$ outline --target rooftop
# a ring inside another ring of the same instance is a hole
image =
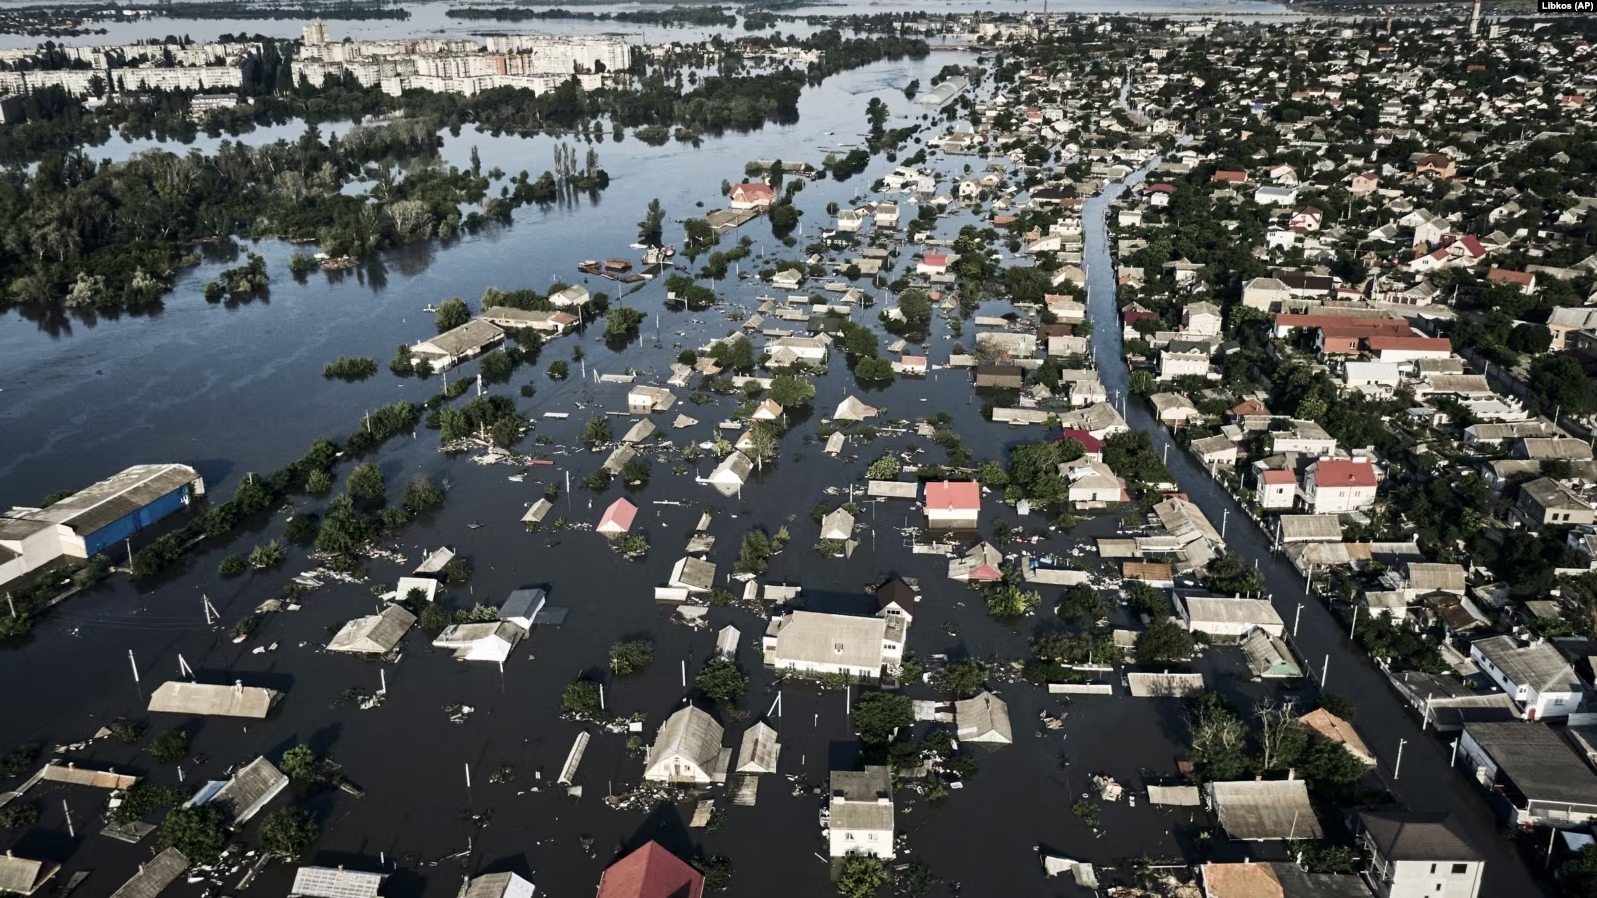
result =
[[[1529,800],[1597,806],[1597,776],[1560,736],[1544,724],[1514,721],[1466,724],[1465,733],[1490,756],[1504,776]]]
[[[65,525],[81,536],[91,534],[107,525],[200,478],[198,472],[190,466],[175,464],[152,464],[134,466],[56,502],[42,510],[22,512],[15,517]]]
[[[1324,836],[1309,800],[1306,783],[1302,780],[1261,781],[1211,782],[1207,787],[1221,826],[1232,840],[1318,839]]]
[[[1484,859],[1463,839],[1447,815],[1433,815],[1394,811],[1363,811],[1358,814],[1361,825],[1381,855],[1389,861],[1446,861],[1459,862],[1478,861]]]
[[[1530,686],[1541,692],[1580,692],[1583,688],[1570,663],[1550,644],[1543,642],[1522,646],[1511,636],[1500,635],[1479,640],[1472,644],[1472,648],[1498,668],[1506,678],[1517,686]]]

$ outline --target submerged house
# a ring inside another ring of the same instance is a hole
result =
[[[410,347],[412,362],[426,362],[434,372],[445,370],[477,356],[489,348],[503,341],[506,333],[499,326],[482,319],[475,319],[429,339],[421,341]]]
[[[886,766],[868,766],[862,771],[831,771],[831,797],[827,823],[831,858],[840,858],[852,854],[864,854],[886,859],[894,858],[894,810],[890,769]]]
[[[385,654],[394,650],[416,621],[416,616],[397,602],[386,606],[381,613],[357,618],[346,623],[327,645],[327,651],[365,654]]]
[[[432,643],[434,647],[453,649],[455,660],[470,661],[486,661],[502,664],[509,656],[514,647],[525,635],[525,631],[515,624],[505,621],[458,624],[445,628]]]
[[[210,782],[186,803],[185,807],[209,805],[219,810],[231,827],[236,828],[245,824],[289,785],[289,778],[264,757],[259,757],[236,772],[230,779]]]
[[[735,771],[739,773],[776,773],[778,759],[781,747],[775,730],[764,722],[759,722],[745,731],[738,753]]]
[[[731,758],[731,750],[722,748],[723,727],[706,712],[691,705],[678,710],[663,723],[655,741],[646,754],[644,779],[650,782],[691,785],[704,785],[725,781]]]
[[[669,852],[657,842],[651,841],[612,864],[601,876],[596,898],[703,898],[703,875],[694,868]]]
[[[1012,744],[1013,738],[1007,704],[984,689],[972,698],[955,702],[956,736],[962,742],[971,742],[1001,744]]]
[[[754,465],[751,459],[741,451],[732,451],[714,470],[705,480],[724,496],[733,496],[739,492],[753,470]]]
[[[240,682],[230,686],[174,681],[168,681],[157,688],[151,697],[148,706],[148,711],[199,716],[224,716],[263,719],[281,698],[283,693],[260,687],[245,687]]]
[[[842,674],[865,680],[878,680],[884,668],[901,664],[909,620],[899,614],[866,617],[799,611],[786,615],[771,618],[763,640],[763,654],[766,663],[777,670],[821,675]]]

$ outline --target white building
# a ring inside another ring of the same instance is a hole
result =
[[[886,859],[894,858],[894,813],[891,772],[887,766],[867,766],[864,771],[831,771],[831,798],[827,822],[831,857],[840,858],[852,854],[864,854]]]
[[[432,643],[434,647],[453,649],[455,660],[474,661],[485,661],[502,664],[509,656],[514,647],[526,634],[519,626],[506,621],[455,624],[442,631]]]
[[[1295,506],[1297,491],[1297,477],[1292,471],[1280,469],[1266,469],[1258,472],[1256,497],[1262,509],[1291,509]]]
[[[1214,637],[1239,639],[1255,628],[1261,629],[1271,636],[1280,637],[1284,634],[1284,623],[1268,600],[1178,595],[1176,604],[1182,620],[1189,630],[1202,632]]]
[[[1333,459],[1322,459],[1311,464],[1304,473],[1302,495],[1304,506],[1315,514],[1338,514],[1363,509],[1375,504],[1378,482],[1373,465],[1369,461]]]
[[[731,761],[731,750],[722,747],[723,727],[706,712],[692,705],[678,710],[663,723],[655,741],[646,754],[644,780],[651,782],[687,785],[704,785],[724,781]]]
[[[877,680],[885,666],[897,666],[902,659],[908,624],[905,616],[887,614],[871,617],[796,611],[770,620],[763,641],[765,663],[780,671],[790,671],[822,675],[839,673],[863,680]]]
[[[1485,866],[1482,856],[1460,836],[1447,818],[1396,811],[1366,811],[1358,813],[1359,840],[1371,857],[1363,876],[1378,898],[1477,898],[1480,892]]]
[[[1169,380],[1184,376],[1207,376],[1210,368],[1210,359],[1208,354],[1200,351],[1188,352],[1174,352],[1167,350],[1160,353],[1158,380]]]
[[[1523,708],[1527,719],[1567,716],[1579,706],[1583,693],[1583,688],[1571,665],[1551,644],[1541,641],[1522,647],[1512,636],[1500,635],[1476,641],[1470,647],[1470,657],[1489,677]]]

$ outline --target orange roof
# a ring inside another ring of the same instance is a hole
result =
[[[1313,476],[1317,486],[1351,486],[1374,487],[1378,484],[1373,466],[1367,461],[1338,460],[1322,460],[1314,464]]]
[[[1168,564],[1145,562],[1123,562],[1122,567],[1122,574],[1124,579],[1158,582],[1169,581],[1173,579],[1173,567]]]
[[[1270,414],[1268,408],[1257,399],[1248,399],[1230,410],[1233,415],[1242,416],[1266,416]]]
[[[1371,336],[1367,340],[1370,351],[1380,351],[1388,349],[1399,350],[1403,349],[1414,350],[1439,350],[1452,351],[1452,346],[1450,340],[1446,338],[1437,338],[1418,336]]]
[[[613,864],[602,874],[596,898],[703,898],[703,875],[653,840],[645,845]]]
[[[1373,762],[1373,756],[1354,728],[1351,723],[1321,708],[1300,717],[1300,723],[1313,735],[1321,739],[1342,743],[1357,757],[1368,762]]]
[[[901,358],[901,364],[908,366],[926,366],[928,363],[927,357],[921,356],[903,355]]]
[[[1247,179],[1246,172],[1219,170],[1213,174],[1211,181],[1221,181],[1235,183],[1245,183]]]
[[[1528,287],[1534,283],[1535,277],[1533,273],[1509,270],[1493,267],[1487,273],[1486,280],[1490,282],[1506,282]]]
[[[978,512],[980,505],[980,495],[979,484],[973,481],[943,481],[939,482],[928,482],[925,487],[925,508],[930,509],[940,509]]]
[[[749,182],[734,185],[732,195],[750,199],[774,199],[775,191],[768,184]]]
[[[1347,329],[1358,328],[1378,332],[1390,332],[1396,334],[1407,334],[1410,330],[1408,324],[1400,319],[1313,314],[1277,314],[1274,320],[1276,328],[1318,328],[1331,327]]]
[[[1208,898],[1284,898],[1284,889],[1271,866],[1263,863],[1207,863],[1202,868],[1203,886]]]
[[[947,254],[929,254],[924,257],[923,264],[930,266],[946,266],[948,259]]]
[[[635,518],[638,510],[635,505],[625,498],[619,498],[607,508],[596,527],[596,531],[602,533],[624,533],[628,531]]]
[[[1273,485],[1296,484],[1296,477],[1293,472],[1286,470],[1267,470],[1262,472],[1260,480],[1266,484]]]

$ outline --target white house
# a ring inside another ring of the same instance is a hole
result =
[[[936,481],[925,484],[925,503],[924,508],[927,525],[933,528],[974,528],[978,523],[980,507],[980,485],[973,481]]]
[[[1258,628],[1275,637],[1282,637],[1285,625],[1269,601],[1262,599],[1186,596],[1178,594],[1176,603],[1183,623],[1189,630],[1200,631],[1213,637],[1240,639],[1253,629]]]
[[[1268,205],[1291,206],[1296,204],[1298,196],[1297,189],[1292,187],[1262,186],[1256,189],[1254,196],[1254,202],[1260,205]]]
[[[675,712],[661,726],[655,741],[646,754],[644,780],[651,782],[687,785],[705,785],[724,781],[731,761],[731,750],[722,747],[723,727],[706,712],[690,705]]]
[[[917,273],[927,275],[941,275],[946,273],[949,263],[949,255],[938,253],[926,254],[917,265]]]
[[[862,227],[868,215],[852,209],[844,209],[839,211],[836,217],[836,229],[841,232],[850,233],[858,232]]]
[[[882,203],[876,207],[873,219],[876,227],[891,228],[897,228],[900,216],[899,206],[895,203]]]
[[[515,624],[505,621],[458,624],[445,628],[432,643],[435,647],[452,649],[456,660],[502,663],[508,658],[515,645],[525,636],[525,632]]]
[[[1526,719],[1567,716],[1579,706],[1583,693],[1583,688],[1570,663],[1549,643],[1540,640],[1524,647],[1508,634],[1481,639],[1471,644],[1470,657],[1508,695],[1524,708]]]
[[[1244,285],[1242,298],[1243,306],[1267,312],[1291,296],[1290,291],[1281,280],[1271,277],[1255,277]]]
[[[1198,336],[1215,336],[1221,334],[1222,320],[1219,308],[1210,302],[1198,302],[1186,306],[1183,311],[1183,330],[1188,334]]]
[[[705,480],[724,496],[732,496],[738,493],[753,469],[753,461],[740,451],[732,451],[714,470]]]
[[[886,766],[868,766],[862,771],[831,771],[831,795],[826,824],[828,831],[831,857],[838,858],[853,854],[864,854],[886,859],[894,858],[894,813],[891,770]]]
[[[1344,364],[1343,383],[1351,389],[1360,390],[1372,389],[1378,392],[1389,392],[1396,389],[1401,382],[1401,369],[1396,363],[1384,362],[1363,362],[1349,361]]]
[[[1303,475],[1302,498],[1305,506],[1315,514],[1337,514],[1359,510],[1374,505],[1378,482],[1373,465],[1368,460],[1322,459],[1311,464]]]
[[[908,621],[903,615],[884,614],[871,617],[796,611],[770,619],[763,641],[765,663],[777,670],[823,675],[842,674],[863,680],[876,680],[881,676],[884,666],[897,666],[902,660]]]
[[[1291,470],[1269,469],[1258,472],[1256,497],[1262,509],[1291,509],[1296,502],[1297,484],[1296,475]]]
[[[1203,377],[1209,373],[1210,363],[1210,356],[1203,351],[1175,352],[1167,350],[1160,353],[1158,380],[1169,380],[1179,377],[1193,375]]]
[[[1074,507],[1102,507],[1108,503],[1129,502],[1129,496],[1122,482],[1107,465],[1098,460],[1082,457],[1071,462],[1061,463],[1059,467],[1059,475],[1068,482],[1067,498]]]
[[[1358,814],[1359,840],[1371,858],[1364,875],[1377,898],[1477,898],[1481,889],[1485,865],[1483,857],[1461,837],[1449,818],[1398,811],[1363,811]]]

